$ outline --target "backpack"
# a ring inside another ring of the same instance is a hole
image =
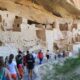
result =
[[[4,69],[3,67],[2,72],[0,72],[0,80],[7,80],[7,79],[5,75],[5,67]]]
[[[33,55],[28,55],[27,60],[28,66],[30,64],[34,64],[35,61],[34,60]]]
[[[16,58],[17,65],[22,64],[22,60],[23,60],[21,55],[17,55]]]

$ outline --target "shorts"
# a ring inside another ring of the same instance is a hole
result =
[[[18,67],[19,74],[22,78],[24,76],[24,72],[21,64],[19,64]]]
[[[34,68],[34,64],[28,64],[27,67],[28,70],[32,70]]]
[[[46,55],[47,59],[49,59],[49,55]]]
[[[11,76],[14,80],[17,79],[17,75],[15,74],[11,74]]]

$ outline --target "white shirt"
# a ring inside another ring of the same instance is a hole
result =
[[[16,74],[16,68],[15,70],[16,64],[15,60],[14,62],[13,60],[11,64],[8,64],[8,67],[11,74]]]
[[[35,59],[37,57],[36,54],[36,53],[33,52],[32,54]]]
[[[71,51],[70,53],[69,51],[69,57],[72,57],[73,56]]]

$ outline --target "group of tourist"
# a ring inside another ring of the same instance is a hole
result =
[[[28,51],[27,50],[27,54],[24,56],[21,51],[18,51],[18,55],[15,57],[14,58],[14,54],[10,54],[8,58],[8,55],[5,59],[5,62],[3,58],[4,57],[0,57],[0,80],[23,80],[24,74],[24,64],[28,70],[29,76],[31,79],[32,77],[32,70],[34,67],[35,60],[34,59],[32,55],[28,53],[30,52]]]
[[[14,56],[14,54],[11,54],[5,58],[5,61],[1,55],[0,60],[0,80],[20,80],[18,79],[23,80],[24,74],[24,69],[25,65],[28,72],[28,78],[31,78],[28,80],[32,80],[32,75],[33,71],[32,71],[34,67],[35,63],[36,54],[32,52],[34,54],[32,54],[28,51],[27,51],[25,56],[22,51],[20,51],[19,49],[18,54],[17,56]],[[38,57],[40,61],[39,64],[42,64],[43,56],[43,52],[42,54],[41,49],[38,54]]]
[[[4,57],[0,57],[0,80],[23,80],[24,76],[24,74],[25,70],[24,72],[25,66],[28,73],[28,80],[32,80],[33,76],[33,71],[35,64],[36,59],[38,59],[38,64],[42,64],[43,63],[44,55],[42,51],[43,50],[39,50],[37,54],[33,51],[32,50],[32,54],[30,51],[26,51],[26,55],[24,55],[22,51],[18,50],[18,55],[16,56],[13,55],[15,54],[11,54],[5,58],[5,62],[3,58]],[[49,50],[47,50],[45,56],[48,61],[50,58],[51,58]],[[54,56],[55,61],[57,57],[60,58],[61,56],[62,55],[58,53],[58,54]],[[64,51],[62,56],[65,57],[65,53]]]

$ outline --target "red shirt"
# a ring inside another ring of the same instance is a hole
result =
[[[43,53],[41,52],[38,53],[38,57],[39,59],[43,58]]]

